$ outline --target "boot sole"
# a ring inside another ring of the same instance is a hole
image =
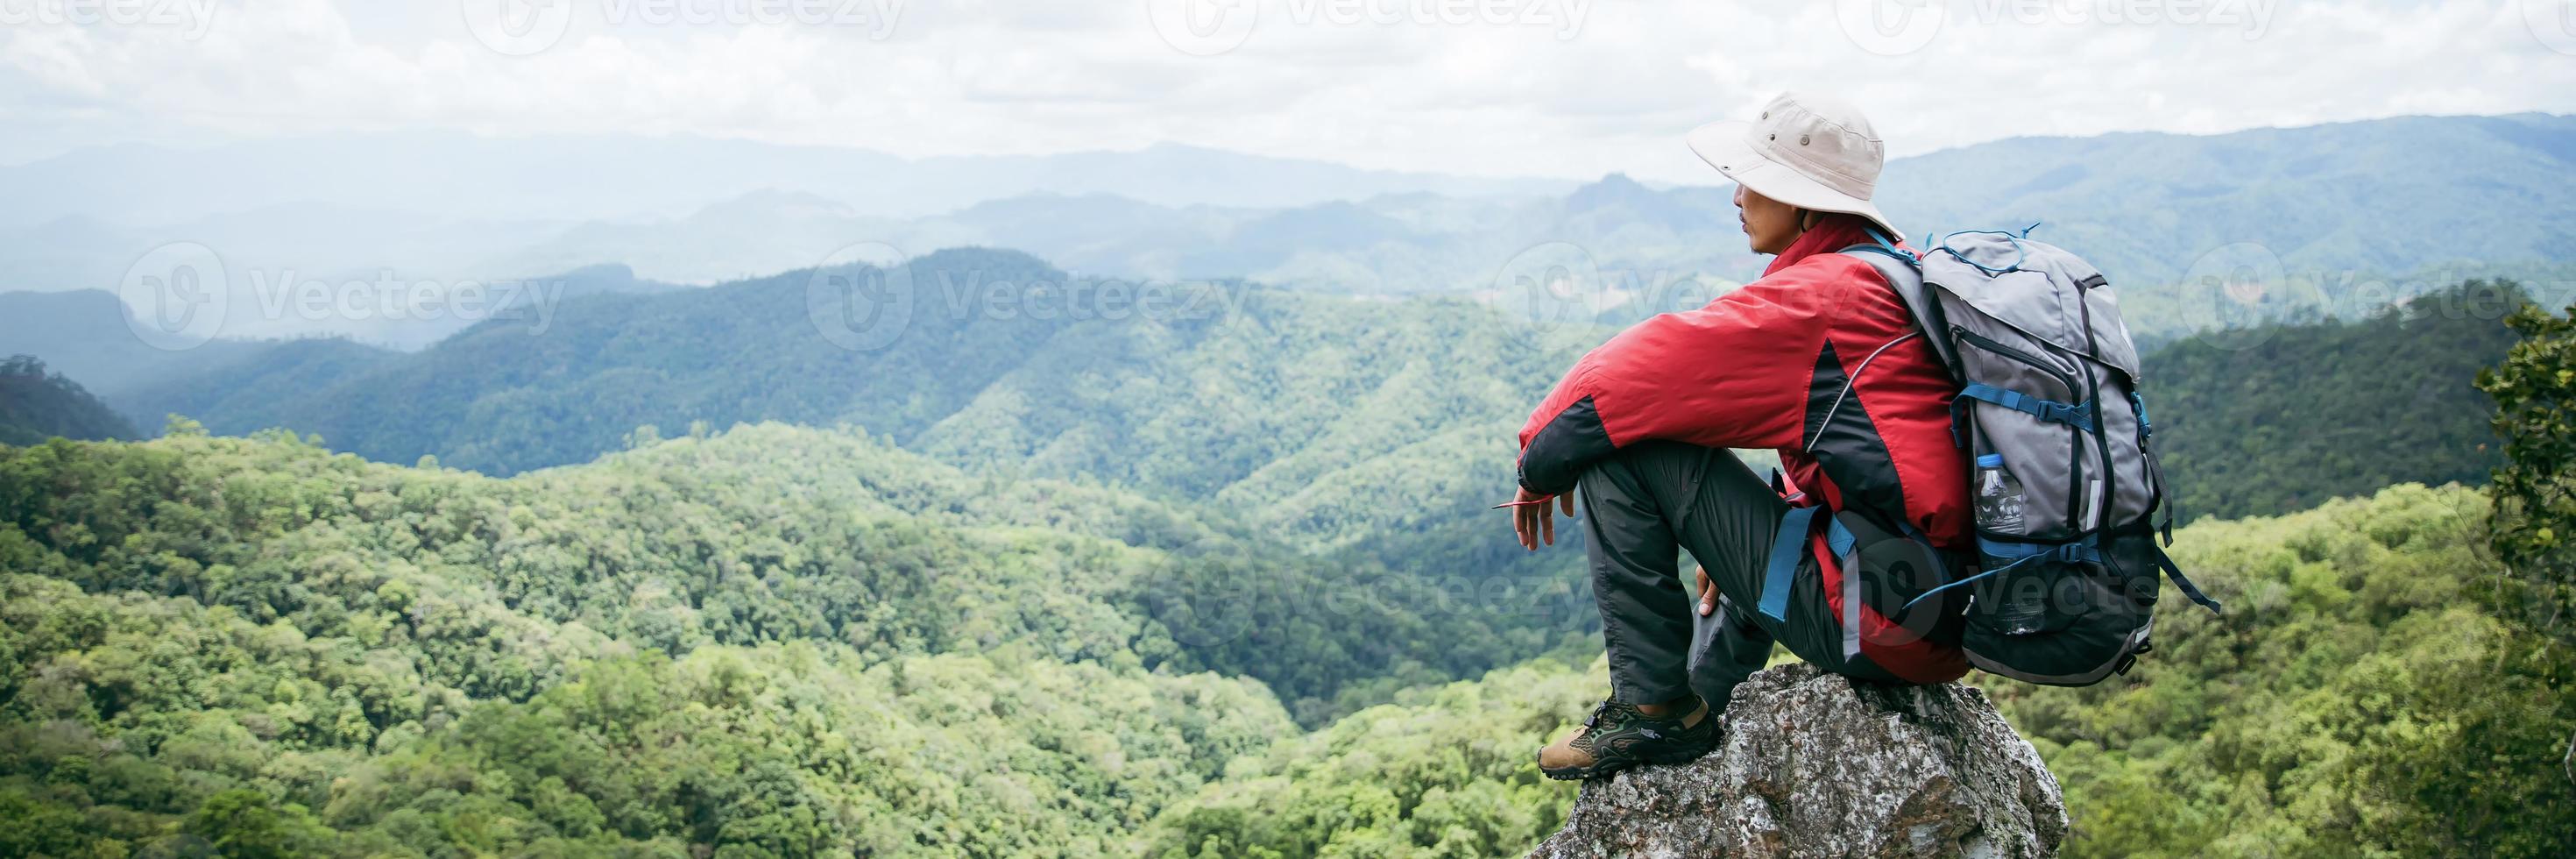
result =
[[[1587,780],[1611,775],[1641,765],[1677,765],[1690,763],[1714,751],[1717,745],[1713,742],[1709,748],[1694,751],[1674,752],[1631,760],[1610,760],[1583,767],[1555,768],[1540,767],[1542,774],[1551,780]]]

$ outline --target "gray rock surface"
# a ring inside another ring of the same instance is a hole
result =
[[[1727,713],[1726,735],[1720,749],[1690,765],[1639,768],[1585,784],[1565,827],[1529,854],[1535,859],[1586,857],[1804,857],[1891,856],[2035,857],[2055,855],[2068,830],[2061,790],[2032,747],[2007,724],[1980,690],[1957,684],[1922,687],[1879,687],[1793,664],[1766,670],[1740,686]]]

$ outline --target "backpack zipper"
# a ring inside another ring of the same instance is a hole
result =
[[[2092,518],[2097,530],[2110,524],[2116,516],[2117,473],[2104,429],[2107,425],[2103,417],[2098,374],[2091,366],[2085,366],[2089,388],[2088,394],[2098,450],[2103,463],[2103,488],[2095,502],[2098,506]],[[2080,318],[2086,335],[2088,354],[2079,359],[2089,359],[2091,365],[2108,366],[2099,359],[2100,349],[2090,318],[2089,305],[2089,285],[2107,285],[2098,273],[2095,277],[2076,281],[2075,286]],[[2147,455],[2142,441],[2140,449],[2142,459]],[[2136,379],[2130,378],[2130,388],[2135,391]]]

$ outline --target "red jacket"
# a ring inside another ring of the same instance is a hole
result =
[[[1520,483],[1535,494],[1566,493],[1590,464],[1631,443],[1658,438],[1705,446],[1776,450],[1790,481],[1831,510],[1858,510],[1882,523],[1910,525],[1943,549],[1965,551],[1974,548],[1966,458],[1952,439],[1950,404],[1957,389],[1897,294],[1868,263],[1834,251],[1870,240],[1858,218],[1836,215],[1801,236],[1769,265],[1763,277],[1696,310],[1658,315],[1625,331],[1585,356],[1537,408],[1521,431]],[[1906,680],[1929,683],[1957,679],[1968,667],[1954,646],[1894,627],[1873,605],[1863,605],[1861,647],[1874,662]],[[1826,591],[1839,617],[1843,590],[1831,553],[1819,552]]]

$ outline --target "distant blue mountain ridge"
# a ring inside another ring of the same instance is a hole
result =
[[[600,205],[642,206],[647,215],[584,219],[505,204],[479,218],[399,210],[405,202],[454,203],[388,177],[383,200],[301,204],[249,195],[261,208],[152,228],[83,214],[0,235],[0,289],[118,289],[152,248],[180,240],[220,253],[235,307],[276,306],[275,296],[249,294],[288,275],[330,284],[389,275],[400,282],[526,279],[576,292],[649,290],[719,283],[843,262],[852,247],[909,257],[966,245],[1023,249],[1076,276],[1166,280],[1243,279],[1295,290],[1370,296],[1460,294],[1508,306],[1532,269],[1562,268],[1583,314],[1612,325],[1703,301],[1760,271],[1738,234],[1728,186],[1655,186],[1615,174],[1581,185],[1379,173],[1180,147],[1114,153],[937,162],[978,179],[931,192],[932,178],[865,169],[866,155],[748,143],[662,144],[552,177],[516,161],[536,156],[481,138],[453,141],[458,163],[511,166],[502,176],[602,194]],[[2491,117],[2414,117],[2201,136],[2128,132],[2087,138],[2017,138],[1894,160],[1883,175],[1882,206],[1918,243],[1947,230],[2038,226],[2031,236],[2072,248],[2103,267],[2133,309],[2132,322],[2149,339],[2264,318],[2347,317],[2470,277],[2513,276],[2544,297],[2576,292],[2575,117],[2522,114]],[[0,169],[0,188],[30,190],[4,206],[26,211],[91,176],[106,214],[182,209],[232,188],[220,170],[156,176],[173,188],[103,175],[153,153],[122,147],[43,161],[66,172]],[[232,338],[339,336],[409,350],[455,333],[471,320],[340,319],[256,318],[224,330]],[[764,153],[814,168],[803,175],[726,167],[707,177],[669,169],[661,191],[627,189],[639,164]],[[288,155],[345,156],[325,142],[238,143],[219,152],[252,173],[285,171]],[[0,328],[0,349],[22,333],[123,327],[113,313],[66,326],[32,305]],[[900,215],[888,196],[984,193],[1004,195],[926,215]],[[1304,188],[1252,181],[1233,194],[1166,178],[1189,174],[1307,176]],[[102,391],[126,387],[72,354],[47,361]],[[649,214],[694,195],[727,194],[677,215]],[[540,155],[570,144],[540,139],[525,146]],[[1037,168],[1086,166],[1080,176]]]

